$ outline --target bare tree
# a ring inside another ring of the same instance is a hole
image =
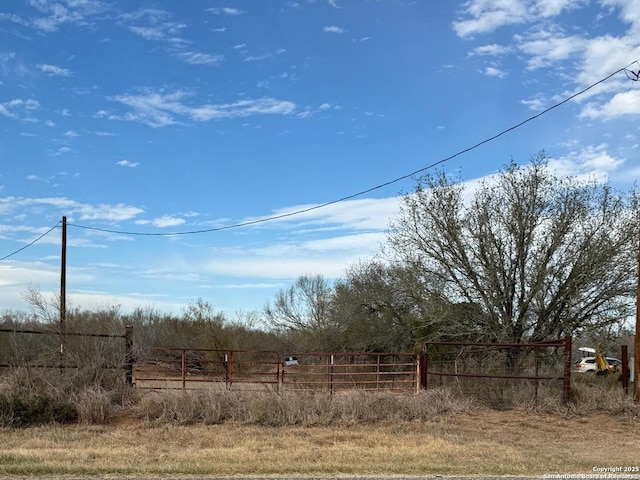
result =
[[[23,295],[24,299],[30,306],[35,316],[41,321],[47,324],[55,324],[60,322],[60,296],[57,292],[53,294],[48,298],[38,289],[30,285],[27,290]]]
[[[269,303],[265,306],[264,312],[266,323],[274,329],[294,340],[290,342],[292,347],[304,349],[335,349],[335,333],[338,326],[333,323],[330,314],[330,307],[334,293],[332,288],[326,279],[321,275],[304,275],[299,277],[292,286],[277,293],[273,305]]]
[[[420,265],[425,277],[433,279],[441,294],[452,303],[466,303],[480,310],[476,314],[447,319],[447,334],[462,334],[486,340],[515,342],[544,340],[622,321],[632,314],[636,279],[638,200],[635,190],[627,196],[615,193],[609,185],[594,181],[580,182],[574,178],[560,178],[550,171],[545,157],[542,152],[525,168],[512,163],[497,175],[482,182],[470,201],[465,201],[465,187],[442,174],[419,178],[415,192],[405,195],[400,215],[391,228],[389,238],[391,250],[401,262]]]

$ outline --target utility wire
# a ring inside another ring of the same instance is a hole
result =
[[[264,223],[298,215],[352,199],[412,177],[480,147],[534,120],[559,107],[599,85],[621,72],[636,74],[628,68],[638,64],[638,59],[625,67],[621,68],[574,94],[540,112],[504,130],[473,145],[415,171],[350,195],[331,201],[290,212],[263,218],[233,224],[205,229],[180,232],[150,233],[115,230],[70,223],[66,225],[78,228],[116,234],[139,236],[175,236],[199,234],[220,231]]]
[[[57,223],[47,231],[34,240],[15,251],[1,258],[0,257],[0,261],[3,261],[13,256],[29,247],[33,245],[43,238],[56,228],[59,226],[60,222]]]

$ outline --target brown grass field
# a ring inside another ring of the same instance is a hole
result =
[[[594,468],[626,467],[632,470],[640,466],[640,418],[635,414],[598,413],[586,415],[564,415],[520,409],[505,411],[474,409],[467,412],[447,413],[429,421],[410,421],[306,427],[302,426],[269,427],[228,423],[213,425],[198,424],[186,426],[151,423],[130,412],[118,412],[108,425],[47,426],[22,429],[0,428],[0,476],[159,476],[184,475],[212,476],[233,475],[314,475],[318,476],[387,474],[404,475],[528,475],[594,473]]]

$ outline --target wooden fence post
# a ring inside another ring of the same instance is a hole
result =
[[[628,346],[623,344],[621,347],[621,359],[622,363],[621,368],[621,374],[622,386],[626,395],[629,393],[629,369]]]

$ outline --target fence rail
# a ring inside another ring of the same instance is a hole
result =
[[[282,364],[278,353],[269,351],[221,350],[168,348],[153,347],[139,352],[135,361],[134,372],[134,383],[137,388],[148,389],[170,389],[207,388],[218,385],[230,389],[235,385],[251,385],[279,389],[282,375]]]
[[[398,392],[415,391],[419,390],[419,363],[417,354],[403,352],[394,352],[390,353],[322,353],[300,354],[291,358],[295,358],[295,364],[285,367],[283,384],[285,388],[300,389],[324,389],[332,393],[347,389],[357,389],[371,391],[389,390]]]

